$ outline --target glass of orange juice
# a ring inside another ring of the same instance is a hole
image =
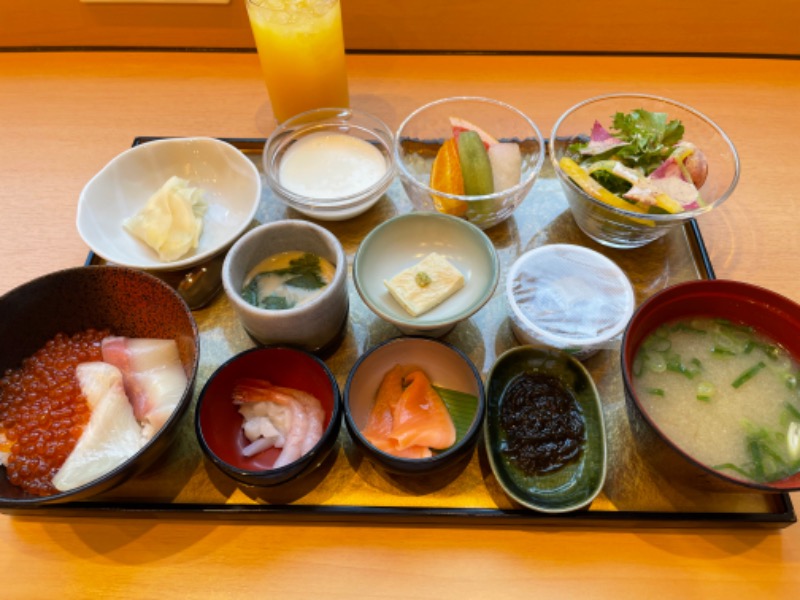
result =
[[[345,59],[340,0],[246,0],[249,18],[273,111],[278,122],[282,122],[299,113],[316,108],[349,107],[349,98]]]

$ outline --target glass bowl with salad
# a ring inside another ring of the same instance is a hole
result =
[[[677,226],[713,209],[729,197],[737,185],[740,169],[738,154],[731,140],[712,120],[694,109],[673,100],[645,94],[611,94],[588,99],[567,110],[555,123],[548,143],[550,159],[566,196],[576,223],[585,234],[603,245],[622,249],[640,247],[659,239]]]
[[[415,209],[421,211],[435,211],[464,219],[483,229],[493,227],[508,218],[530,193],[543,164],[546,149],[544,140],[536,124],[520,110],[503,102],[489,98],[464,96],[439,99],[416,109],[400,125],[394,137],[395,160],[402,185]]]

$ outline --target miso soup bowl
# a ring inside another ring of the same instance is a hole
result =
[[[228,298],[244,329],[260,344],[275,345],[289,345],[313,352],[324,352],[336,344],[346,326],[349,304],[347,292],[347,262],[344,250],[337,237],[320,225],[302,220],[284,220],[257,226],[238,240],[227,254],[222,270],[223,286]],[[304,304],[286,310],[272,310],[254,306],[243,298],[241,292],[248,274],[262,261],[276,254],[289,251],[309,252],[327,260],[335,266],[334,278],[319,296]]]
[[[641,345],[648,336],[665,323],[685,318],[707,317],[745,324],[770,338],[785,349],[797,361],[800,356],[800,305],[785,297],[764,288],[745,283],[727,280],[706,280],[683,283],[667,288],[645,301],[634,314],[627,327],[622,341],[621,364],[626,395],[652,431],[671,448],[690,463],[728,483],[745,488],[778,492],[800,490],[800,471],[780,481],[757,483],[737,476],[731,471],[722,471],[700,461],[688,450],[677,443],[662,429],[662,425],[644,406],[634,387],[634,360]],[[771,398],[764,398],[763,402],[770,402]]]

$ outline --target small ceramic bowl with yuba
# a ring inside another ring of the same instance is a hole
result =
[[[290,345],[312,352],[323,351],[340,339],[346,324],[349,306],[347,291],[347,261],[342,245],[335,236],[322,226],[303,220],[285,220],[261,225],[242,236],[228,252],[222,270],[223,288],[243,327],[258,343]]]
[[[253,162],[231,144],[214,138],[194,137],[153,140],[139,144],[118,155],[88,182],[80,194],[77,213],[77,229],[82,238],[95,254],[113,264],[154,271],[175,271],[194,266],[222,253],[251,225],[261,198],[261,178]]]
[[[434,213],[422,212],[397,216],[381,224],[369,233],[358,248],[353,265],[353,277],[356,288],[362,299],[374,313],[406,334],[436,337],[444,335],[460,322],[469,318],[489,301],[498,283],[499,267],[497,255],[491,240],[477,227],[456,217]]]

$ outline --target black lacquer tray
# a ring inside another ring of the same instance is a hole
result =
[[[625,400],[620,371],[619,347],[602,351],[585,362],[601,394],[608,439],[608,477],[601,493],[588,509],[562,515],[547,515],[519,507],[505,495],[493,475],[481,444],[465,469],[446,480],[403,480],[386,477],[363,459],[342,427],[338,447],[326,465],[305,480],[273,489],[244,488],[229,480],[204,459],[194,436],[193,409],[186,416],[174,445],[156,466],[108,492],[86,501],[0,511],[42,517],[106,516],[116,518],[143,517],[271,521],[284,523],[319,522],[442,525],[485,527],[548,525],[562,527],[745,527],[782,528],[797,521],[789,494],[737,490],[686,463],[649,431]],[[496,247],[501,265],[500,284],[490,302],[469,320],[460,324],[444,338],[468,354],[484,377],[499,354],[518,344],[510,329],[503,283],[510,264],[523,252],[547,243],[572,243],[592,248],[611,258],[625,271],[635,288],[637,303],[666,287],[683,281],[715,277],[698,227],[694,220],[644,248],[623,251],[602,247],[583,235],[575,224],[548,160],[531,193],[510,219],[486,231]],[[254,345],[233,314],[223,293],[209,305],[194,312],[202,336],[196,396],[212,372],[231,356]],[[341,345],[324,358],[342,388],[355,358],[368,348],[400,332],[368,311],[350,282],[351,318]],[[392,216],[413,210],[398,180],[376,206],[357,218],[340,222],[319,222],[340,238],[350,263],[361,240],[374,226]],[[262,204],[256,217],[258,223],[303,216],[280,203],[265,185]],[[260,168],[264,139],[226,139],[245,153]],[[90,254],[87,263],[98,264],[102,261]],[[136,138],[134,146],[155,138]]]

